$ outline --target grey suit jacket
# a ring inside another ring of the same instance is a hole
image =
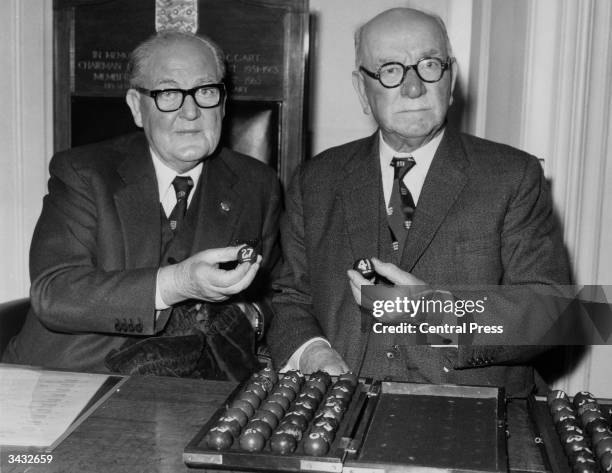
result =
[[[505,386],[510,394],[524,394],[533,385],[533,370],[525,364],[545,347],[503,346],[482,346],[476,337],[471,346],[456,348],[434,348],[407,344],[405,335],[373,335],[351,294],[346,272],[358,258],[375,256],[388,261],[392,258],[380,174],[377,133],[370,137],[327,150],[305,164],[296,175],[288,193],[281,234],[285,260],[273,300],[276,316],[268,339],[276,362],[281,365],[302,343],[315,336],[325,336],[352,368],[363,375],[404,381]],[[552,285],[569,283],[569,271],[561,234],[553,216],[549,190],[537,159],[518,150],[447,129],[426,178],[403,253],[397,264],[429,284],[441,287],[456,285],[471,287],[486,285],[506,285],[519,289],[530,284]],[[490,298],[487,324],[503,324],[507,334],[525,333],[527,344],[549,329],[557,314],[543,314],[531,306],[527,294],[495,294]]]
[[[62,152],[53,157],[50,166],[49,192],[44,200],[42,213],[35,229],[30,253],[31,299],[32,308],[20,334],[12,340],[4,355],[3,361],[77,370],[106,371],[103,359],[109,351],[122,345],[126,337],[153,335],[162,328],[155,318],[155,291],[157,270],[161,264],[161,216],[156,177],[147,142],[142,132]],[[204,161],[200,197],[201,215],[197,221],[191,254],[205,249],[223,247],[245,241],[256,243],[258,252],[263,255],[263,264],[253,287],[264,288],[279,257],[277,237],[281,203],[279,183],[272,169],[254,159],[222,148]]]

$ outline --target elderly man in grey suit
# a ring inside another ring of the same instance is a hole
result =
[[[568,283],[569,271],[560,230],[554,221],[549,190],[537,159],[516,149],[460,133],[445,125],[457,71],[444,23],[437,17],[417,10],[398,8],[381,13],[356,31],[356,67],[352,80],[365,114],[371,114],[380,128],[372,136],[327,150],[305,164],[296,175],[287,196],[287,209],[281,230],[285,261],[281,277],[276,281],[275,320],[268,338],[276,364],[310,371],[322,369],[335,373],[351,370],[365,376],[400,381],[504,386],[510,395],[526,394],[534,384],[534,372],[530,362],[544,347],[484,346],[477,335],[470,345],[435,347],[408,343],[406,334],[374,334],[371,316],[360,310],[361,286],[373,283],[350,269],[358,258],[371,257],[379,277],[393,284],[414,288],[412,297],[431,287],[449,288],[444,297],[453,300],[463,296],[453,292],[453,285],[471,286],[498,285],[518,292],[492,291],[485,322],[502,325],[508,337],[524,332],[527,344],[539,340],[559,315],[533,300],[521,289],[532,285],[548,287]]]
[[[277,236],[281,189],[273,170],[256,160],[219,146],[225,108],[224,55],[220,48],[206,37],[170,31],[148,38],[132,52],[129,68],[130,87],[125,96],[136,124],[145,131],[58,153],[51,161],[49,188],[32,242],[30,257],[32,307],[21,333],[10,342],[3,361],[75,370],[234,378],[245,376],[256,366],[250,345],[261,314],[254,304],[261,298],[279,256]],[[245,241],[258,253],[256,260],[232,264]],[[245,352],[221,338],[222,333],[232,337],[244,333]]]

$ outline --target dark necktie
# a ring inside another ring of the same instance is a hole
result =
[[[180,229],[186,213],[188,197],[191,190],[194,184],[191,177],[182,177],[178,176],[173,180],[172,184],[175,190],[177,202],[169,217],[170,227],[173,232],[177,233]]]
[[[404,176],[416,163],[412,157],[402,158],[393,157],[391,164],[394,168],[394,176],[393,187],[389,203],[388,214],[388,222],[391,232],[394,251],[398,251],[403,247],[407,234],[412,222],[413,214],[415,210],[415,204],[411,194],[403,181]]]

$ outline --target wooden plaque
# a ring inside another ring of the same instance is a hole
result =
[[[134,128],[127,107],[121,103],[128,86],[126,71],[129,53],[143,40],[154,34],[162,22],[172,25],[171,12],[164,7],[172,4],[172,0],[54,0],[55,56],[55,151],[127,132]],[[185,0],[175,0],[177,4],[176,12],[184,17],[197,15],[197,32],[209,36],[221,46],[226,54],[228,97],[233,108],[247,102],[267,103],[266,108],[278,110],[280,115],[275,121],[277,128],[277,154],[270,162],[275,163],[281,182],[286,183],[304,155],[304,105],[305,75],[308,47],[308,0],[194,0],[198,7],[192,12]],[[87,123],[94,116],[104,117],[99,123]],[[72,123],[73,115],[86,122]]]

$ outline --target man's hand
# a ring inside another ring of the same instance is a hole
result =
[[[378,275],[383,277],[395,285],[408,286],[414,286],[414,291],[403,295],[418,297],[429,289],[427,283],[421,280],[410,273],[402,270],[392,263],[383,262],[378,259],[373,257],[371,260],[375,270]],[[347,271],[350,282],[351,289],[354,297],[358,305],[371,309],[371,304],[368,306],[364,305],[366,301],[362,305],[361,296],[361,285],[373,285],[374,283],[366,279],[356,271],[351,269]]]
[[[382,262],[376,258],[371,258],[376,273],[395,285],[403,287],[395,289],[391,286],[381,285],[381,295],[383,294],[390,300],[394,300],[396,297],[417,299],[423,296],[427,296],[432,293],[431,288],[423,281],[408,272],[402,270],[395,265],[391,263]],[[362,299],[361,285],[374,285],[373,281],[367,280],[356,271],[351,269],[347,271],[350,282],[351,291],[357,304],[364,308],[367,312],[372,313],[373,307],[373,300],[369,299]],[[387,312],[377,320],[384,323],[392,323],[405,319],[405,314],[393,312]]]
[[[169,306],[187,299],[195,299],[213,302],[223,301],[247,288],[253,280],[260,266],[262,258],[259,254],[256,262],[251,264],[247,262],[241,263],[231,270],[224,270],[219,268],[220,263],[236,261],[239,247],[228,247],[202,251],[177,264],[160,268],[158,275],[158,283],[163,301]]]
[[[333,376],[339,375],[349,371],[349,367],[338,353],[323,341],[314,341],[305,349],[300,358],[299,365],[300,371],[306,374],[312,373],[316,371],[321,370],[326,372]]]

